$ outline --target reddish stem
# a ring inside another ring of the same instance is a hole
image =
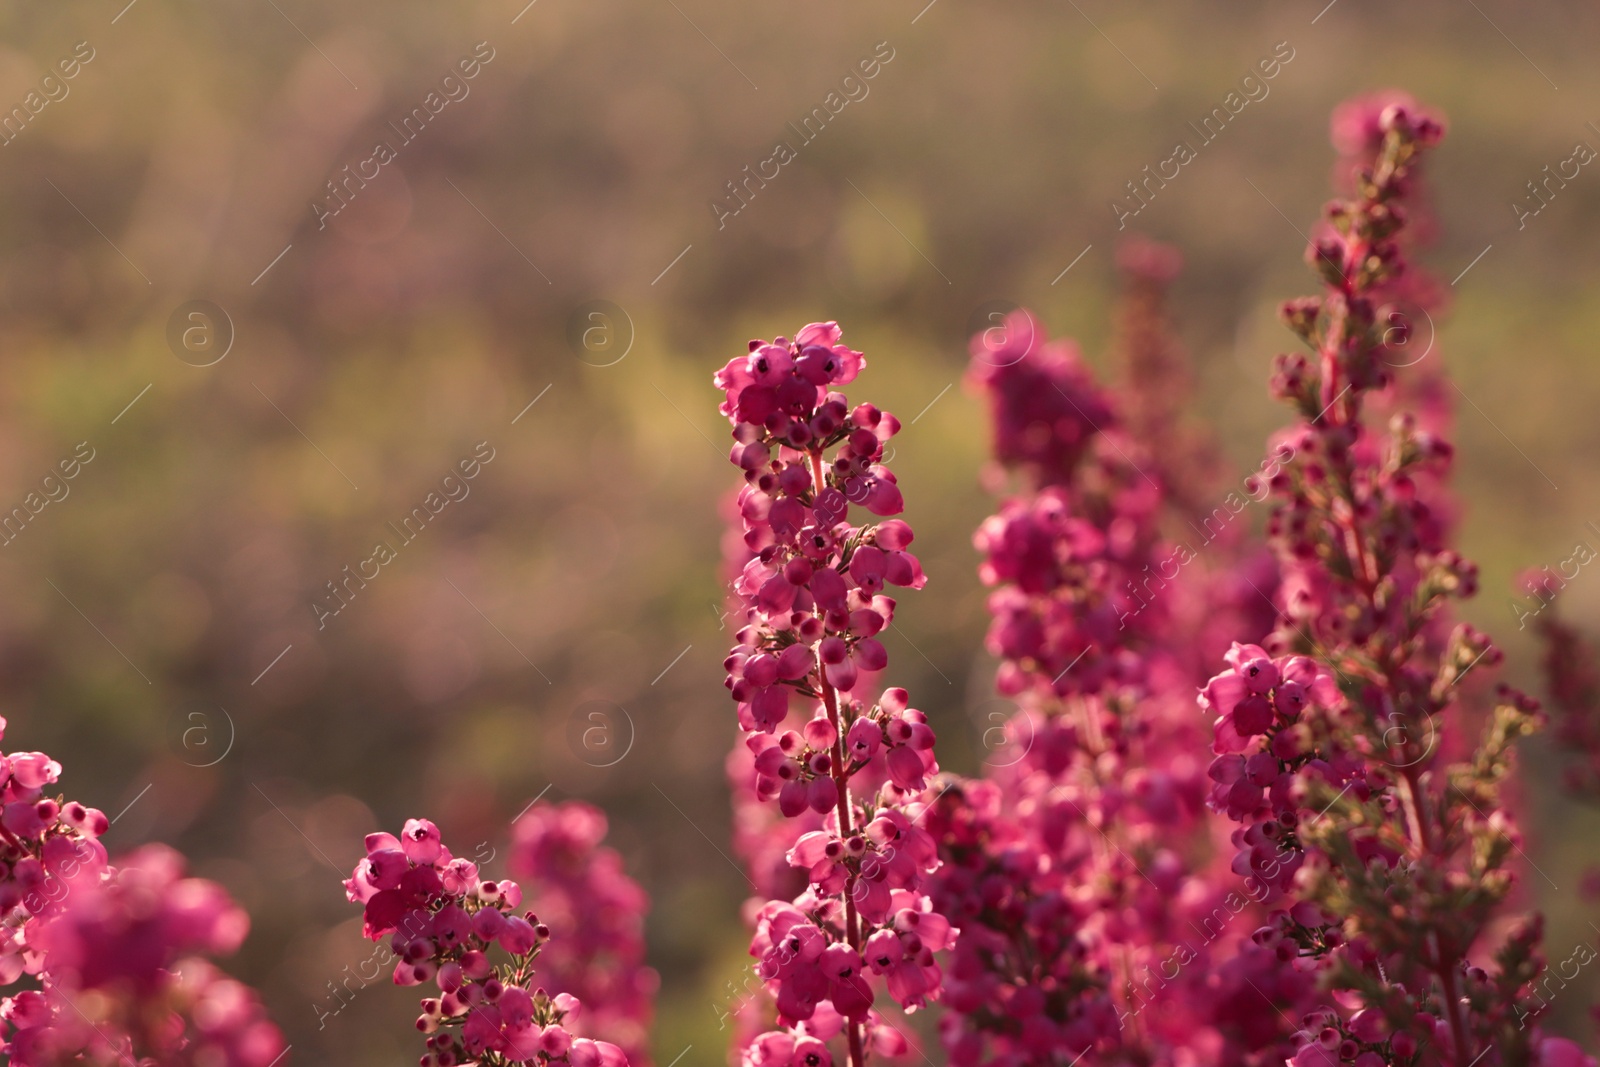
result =
[[[819,652],[817,667],[823,702],[835,735],[831,750],[830,773],[836,784],[838,796],[837,807],[840,837],[846,840],[853,832],[853,827],[847,769],[843,743],[844,729],[839,712],[837,694],[827,678],[825,665],[821,661]],[[862,946],[859,921],[854,896],[858,876],[852,872],[845,888],[846,936],[848,944],[859,953]],[[846,1019],[850,1067],[865,1067],[866,1061],[861,1020],[857,1016]],[[821,452],[819,448],[809,452],[814,492],[819,492],[825,487]]]
[[[1340,470],[1340,487],[1351,511],[1345,527],[1357,568],[1357,578],[1370,602],[1377,584],[1377,562],[1369,556],[1365,537],[1357,514],[1354,487],[1348,471]],[[1433,853],[1433,843],[1429,832],[1418,766],[1414,763],[1404,768],[1402,776],[1403,801],[1414,845],[1423,856],[1438,859]],[[1457,1064],[1465,1064],[1467,1054],[1465,1025],[1460,1013],[1454,973],[1455,960],[1445,960],[1435,939],[1432,959],[1441,982],[1445,1007],[1455,1044]],[[1337,367],[1337,353],[1343,344],[1347,320],[1341,319],[1337,328],[1326,337],[1322,351],[1325,373]],[[1350,425],[1359,415],[1358,398],[1352,394],[1344,405],[1336,403],[1343,391],[1327,405],[1333,409],[1333,425]],[[1357,297],[1356,286],[1350,275],[1346,273],[1341,288],[1347,307]],[[1354,252],[1346,261],[1353,271],[1367,252],[1365,243],[1357,243]],[[1387,688],[1394,690],[1393,680],[1385,670]],[[1324,385],[1324,393],[1331,391],[1332,381]]]
[[[1456,1048],[1456,1064],[1467,1065],[1467,1035],[1461,1013],[1455,979],[1456,958],[1445,959],[1438,937],[1435,933],[1432,937],[1432,962],[1441,982],[1444,1004]],[[1434,853],[1428,827],[1418,766],[1413,764],[1403,769],[1404,800],[1414,828],[1415,844],[1427,858],[1441,862],[1445,858]]]
[[[1360,295],[1355,276],[1370,250],[1370,242],[1355,237],[1348,248],[1338,288],[1345,301],[1343,311],[1334,328],[1323,338],[1319,353],[1322,362],[1324,414],[1331,412],[1328,426],[1351,426],[1360,415],[1359,400],[1353,382],[1337,393],[1338,355],[1347,337],[1349,308]],[[1418,765],[1413,762],[1402,769],[1402,798],[1414,846],[1424,858],[1441,861],[1447,858],[1434,853]],[[1445,959],[1436,934],[1432,938],[1432,963],[1441,982],[1446,1011],[1456,1048],[1456,1064],[1467,1065],[1467,1034],[1461,1014],[1455,978],[1456,959]],[[1346,527],[1363,591],[1371,603],[1378,580],[1376,560],[1369,555],[1356,509],[1355,489],[1348,470],[1340,470],[1340,486],[1351,511]],[[1386,181],[1394,168],[1393,160],[1386,155],[1380,161],[1374,184]],[[1380,665],[1386,687],[1393,693],[1395,688],[1392,670]]]
[[[1443,987],[1446,1007],[1456,1050],[1456,1064],[1461,1065],[1467,1064],[1468,1048],[1464,1022],[1461,1016],[1458,993],[1456,989],[1454,961],[1448,962],[1440,958],[1439,973]]]

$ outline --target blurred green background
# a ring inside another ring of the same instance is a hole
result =
[[[1027,303],[1104,367],[1117,232],[1110,204],[1282,41],[1295,58],[1128,228],[1175,243],[1188,260],[1173,305],[1197,373],[1191,402],[1242,472],[1286,414],[1265,395],[1269,357],[1291,343],[1274,318],[1275,302],[1312,288],[1300,251],[1331,176],[1327,112],[1351,93],[1400,86],[1446,111],[1451,129],[1430,170],[1441,234],[1423,258],[1446,282],[1466,268],[1432,352],[1473,403],[1458,414],[1463,550],[1483,563],[1483,594],[1466,612],[1509,650],[1504,678],[1537,689],[1536,652],[1507,603],[1514,571],[1564,560],[1599,518],[1595,341],[1600,175],[1588,167],[1520,230],[1512,204],[1582,141],[1600,148],[1594,5],[1460,2],[1012,3],[497,0],[493,3],[97,0],[79,4],[9,4],[0,15],[0,109],[19,104],[82,41],[95,57],[0,150],[0,507],[19,505],[84,440],[95,457],[0,553],[0,659],[10,748],[47,750],[66,764],[66,793],[120,816],[107,844],[172,841],[251,908],[255,930],[233,970],[259,985],[301,1062],[386,1063],[417,1056],[413,994],[379,983],[331,1019],[328,983],[369,954],[340,886],[367,831],[430,814],[458,853],[487,855],[531,798],[589,798],[611,814],[613,840],[652,895],[651,960],[664,977],[654,1054],[690,1067],[722,1063],[728,1032],[718,1026],[745,951],[721,763],[735,732],[721,680],[720,497],[735,481],[708,376],[747,341],[836,317],[870,364],[851,394],[895,410],[907,425],[894,457],[930,585],[902,599],[891,670],[935,720],[946,766],[972,771],[991,672],[970,532],[991,505],[978,486],[985,426],[958,384],[973,316],[993,300]],[[1549,910],[1551,957],[1594,935],[1579,873],[1599,857],[1600,817],[1559,796],[1548,745],[1527,749],[1528,898]],[[322,630],[310,605],[485,440],[495,459]],[[494,57],[323,229],[313,208],[345,165],[355,167],[483,41]],[[873,54],[893,56],[809,145],[789,131]],[[784,139],[799,155],[720,228],[712,204]],[[175,310],[209,300],[231,320],[232,347],[208,367],[229,331],[213,313],[187,350],[167,337]],[[1552,1003],[1552,1027],[1587,1040],[1593,972]],[[1564,595],[1568,615],[1600,629],[1600,579],[1584,573]]]

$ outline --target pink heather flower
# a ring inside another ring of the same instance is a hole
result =
[[[119,868],[84,868],[70,877],[60,906],[27,921],[22,930],[44,993],[20,992],[0,1003],[1,1049],[17,1067],[44,1067],[77,1058],[130,1057],[145,1062],[228,1067],[266,1067],[282,1053],[284,1044],[251,990],[221,973],[199,956],[232,954],[248,931],[248,919],[218,884],[184,876],[181,856],[164,846],[151,844],[125,857]]]
[[[35,790],[57,781],[62,771],[60,763],[39,752],[20,752],[11,754],[7,757],[12,783],[21,790]]]
[[[1555,714],[1555,739],[1572,760],[1564,769],[1563,782],[1576,795],[1592,798],[1600,797],[1600,672],[1597,668],[1593,643],[1583,638],[1575,627],[1560,618],[1552,604],[1546,604],[1532,622],[1534,630],[1544,644],[1543,664],[1550,704]],[[1523,576],[1524,587],[1538,586],[1543,576],[1534,571],[1534,576]]]
[[[1539,1047],[1538,1067],[1596,1067],[1596,1058],[1585,1054],[1579,1046],[1572,1041],[1562,1038],[1549,1037],[1542,1040]]]
[[[1145,570],[1161,555],[1155,541],[1153,505],[1157,499],[1131,469],[1124,468],[1125,477],[1113,493],[1088,507],[1059,486],[1048,487],[1033,497],[1008,501],[978,529],[973,542],[984,558],[978,573],[985,583],[996,588],[987,602],[993,618],[986,642],[989,651],[1003,660],[998,686],[1003,694],[1015,695],[1033,687],[1045,692],[1093,691],[1126,678],[1135,665],[1117,660],[1109,650],[1151,630],[1164,617],[1169,599],[1157,595],[1167,582]],[[1092,507],[1099,513],[1092,520],[1072,513]]]
[[[387,936],[396,960],[395,985],[433,985],[440,995],[423,997],[416,1029],[427,1035],[422,1067],[436,1067],[485,1061],[567,1067],[627,1067],[627,1056],[615,1043],[575,1037],[568,1025],[581,1015],[581,1000],[567,991],[552,995],[542,987],[531,988],[533,963],[552,933],[531,909],[517,913],[523,894],[517,882],[481,878],[474,864],[452,857],[435,825],[426,819],[407,820],[399,837],[379,832],[366,837],[367,854],[344,883],[349,900],[363,904],[365,935],[375,941]],[[522,831],[516,863],[536,876],[554,874],[549,895],[558,902],[573,886],[562,877],[589,880],[602,891],[629,896],[618,871],[598,873],[588,866],[608,867],[604,854],[592,855],[605,826],[598,813],[581,805],[537,816],[531,829]],[[489,952],[504,953],[510,962],[493,963]],[[547,870],[542,864],[548,860],[567,869]],[[619,943],[627,950],[626,928]]]
[[[542,985],[554,995],[586,1006],[580,1020],[567,1019],[567,1028],[575,1034],[601,1036],[620,1047],[633,1067],[649,1067],[648,1036],[659,979],[655,971],[645,965],[644,918],[649,903],[642,889],[624,872],[621,855],[602,844],[608,825],[603,811],[576,800],[562,804],[537,804],[515,822],[508,866],[525,887],[525,902],[553,932],[540,953]],[[482,910],[480,916],[499,915],[495,910]]]
[[[784,1030],[746,1036],[746,1063],[792,1062],[818,1067],[834,1062],[826,1040],[842,1032],[850,1067],[861,1067],[869,1048],[896,1048],[895,1041],[879,1038],[874,1006],[880,986],[907,1011],[937,995],[941,972],[933,956],[948,943],[949,924],[932,918],[922,884],[939,863],[932,839],[915,823],[924,811],[918,799],[937,769],[933,731],[900,689],[885,689],[875,701],[868,696],[889,658],[878,636],[894,619],[893,587],[920,589],[925,583],[909,525],[892,517],[904,509],[894,474],[883,464],[884,444],[900,429],[897,418],[866,403],[854,407],[834,388],[852,381],[865,360],[842,344],[836,323],[807,325],[794,340],[752,341],[747,356],[730,361],[713,379],[726,398],[720,409],[733,425],[731,460],[745,475],[735,508],[742,534],[732,592],[738,639],[724,663],[748,754],[730,759],[742,853],[752,862],[782,852],[808,879],[793,904],[773,899],[756,913],[751,950]],[[900,933],[902,953],[890,969],[874,970],[860,955],[866,941],[889,930]],[[776,808],[780,820],[748,814],[752,801]],[[851,505],[882,521],[852,522]],[[753,863],[765,883],[775,881],[764,862]]]
[[[78,876],[99,874],[107,866],[106,852],[96,839],[110,828],[105,813],[74,801],[44,796],[44,788],[57,782],[62,772],[61,764],[40,752],[15,752],[0,757],[0,918],[19,908],[31,916],[53,911],[64,894],[66,882]],[[0,954],[0,977],[9,966]],[[0,735],[6,723],[0,718]]]
[[[1022,468],[1036,485],[1047,485],[1066,479],[1085,452],[1091,438],[1114,424],[1110,405],[1090,379],[1075,343],[1069,340],[1046,342],[1042,325],[1031,313],[1020,309],[1007,316],[1002,327],[978,333],[972,340],[972,358],[967,377],[968,387],[990,397],[994,456],[1001,464]]]
[[[1372,164],[1384,147],[1389,127],[1400,123],[1409,127],[1411,138],[1422,147],[1431,147],[1443,137],[1444,125],[1441,117],[1423,107],[1408,93],[1391,89],[1356,97],[1335,106],[1330,123],[1330,138],[1335,149],[1352,165]]]
[[[1222,464],[1211,431],[1198,427],[1185,406],[1193,394],[1193,379],[1187,354],[1169,318],[1167,291],[1181,269],[1182,257],[1175,248],[1129,234],[1119,242],[1115,256],[1123,284],[1116,317],[1114,348],[1122,385],[1116,397],[1119,430],[1138,444],[1138,463],[1144,475],[1160,484],[1171,506],[1199,531],[1205,526],[1223,493],[1219,489]],[[1203,534],[1237,540],[1242,530],[1226,530]]]
[[[1355,101],[1335,114],[1334,138],[1357,177],[1355,198],[1333,202],[1306,256],[1324,281],[1324,294],[1286,303],[1282,316],[1313,354],[1279,357],[1273,391],[1296,407],[1303,421],[1289,432],[1294,454],[1269,483],[1276,502],[1267,532],[1282,569],[1279,626],[1260,644],[1235,644],[1198,699],[1214,719],[1211,807],[1235,823],[1233,870],[1270,890],[1264,901],[1278,906],[1238,964],[1250,963],[1252,988],[1285,991],[1273,1004],[1294,1006],[1301,1029],[1286,1035],[1242,1028],[1229,1036],[1236,1044],[1286,1054],[1298,1066],[1354,1062],[1364,1067],[1399,1061],[1466,1065],[1496,1051],[1501,1062],[1565,1061],[1570,1052],[1525,1024],[1541,1005],[1529,985],[1541,968],[1538,920],[1513,923],[1492,960],[1469,957],[1515,885],[1506,857],[1518,840],[1503,791],[1515,740],[1538,726],[1536,704],[1502,685],[1482,742],[1461,739],[1462,678],[1479,663],[1489,668],[1500,658],[1486,637],[1467,625],[1448,626],[1447,599],[1476,592],[1476,569],[1448,547],[1444,471],[1451,452],[1436,430],[1401,412],[1381,435],[1366,418],[1367,401],[1395,382],[1379,311],[1404,288],[1407,209],[1419,155],[1437,142],[1443,126],[1408,100]]]
[[[992,755],[983,781],[951,783],[926,820],[943,859],[931,893],[934,906],[960,929],[943,987],[942,1041],[956,1067],[998,1062],[1046,1067],[1096,1050],[1110,1062],[1205,1062],[1222,1039],[1204,984],[1215,949],[1231,948],[1250,930],[1201,927],[1222,905],[1228,885],[1185,857],[1201,828],[1205,783],[1194,753],[1202,737],[1190,709],[1204,625],[1181,625],[1203,615],[1199,598],[1212,582],[1207,565],[1183,569],[1157,529],[1168,507],[1160,466],[1112,418],[1112,405],[1074,362],[1037,358],[1046,347],[1037,321],[1019,311],[1015,362],[999,366],[992,337],[975,339],[969,380],[985,392],[995,422],[996,458],[1019,475],[1020,491],[975,536],[993,619],[987,647],[1001,659],[996,687],[1021,705],[1016,715],[984,736]],[[1161,249],[1132,249],[1139,275],[1131,300],[1147,301],[1176,265]],[[1146,335],[1130,342],[1149,356],[1158,341]],[[1240,613],[1211,611],[1212,620],[1227,626]]]
[[[235,905],[221,886],[207,880],[181,877],[183,858],[166,846],[150,845],[124,858],[111,881],[102,883],[98,872],[86,872],[71,880],[66,909],[41,923],[30,937],[31,946],[49,956],[52,970],[71,970],[80,989],[94,989],[127,982],[143,990],[161,982],[177,957],[193,954],[232,955],[250,928],[247,914]]]
[[[109,829],[109,820],[99,810],[43,792],[63,774],[61,764],[39,751],[0,755],[0,916],[6,920],[0,939],[0,984],[11,986],[27,972],[40,988],[14,992],[0,1001],[0,1054],[17,1067],[49,1067],[72,1060],[153,1062],[224,1067],[267,1067],[283,1050],[283,1042],[250,990],[222,974],[201,957],[234,953],[248,930],[248,918],[216,883],[183,876],[183,858],[165,846],[149,845],[127,856],[120,867],[112,867],[98,838]]]
[[[1220,754],[1210,765],[1212,807],[1248,828],[1235,838],[1234,872],[1269,889],[1258,894],[1262,904],[1277,900],[1288,891],[1305,857],[1289,830],[1318,814],[1303,783],[1311,780],[1363,798],[1371,792],[1363,762],[1345,757],[1325,758],[1310,742],[1315,733],[1314,722],[1344,709],[1344,699],[1327,667],[1304,655],[1271,660],[1259,646],[1236,644],[1226,657],[1231,669],[1213,678],[1200,695],[1201,706],[1216,715],[1214,750]]]

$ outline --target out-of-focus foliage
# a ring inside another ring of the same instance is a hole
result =
[[[1485,592],[1467,614],[1507,646],[1511,678],[1536,688],[1536,651],[1506,602],[1515,570],[1566,560],[1600,517],[1594,412],[1599,177],[1585,167],[1519,228],[1514,208],[1583,141],[1600,148],[1594,12],[1585,5],[1306,3],[741,4],[694,0],[467,4],[118,1],[88,5],[16,4],[0,13],[0,110],[24,103],[80,41],[94,54],[0,151],[0,510],[60,493],[0,548],[0,660],[11,739],[64,760],[71,793],[116,815],[112,850],[159,838],[183,848],[256,916],[241,966],[308,1061],[377,1064],[407,1054],[408,998],[355,981],[369,954],[338,887],[366,830],[429,812],[454,840],[503,850],[511,821],[536,794],[592,799],[612,815],[612,838],[653,896],[650,956],[663,975],[657,1062],[719,1063],[743,949],[721,764],[735,729],[722,689],[717,499],[735,481],[708,376],[747,340],[837,317],[869,359],[861,387],[907,423],[895,457],[931,582],[897,616],[897,673],[940,729],[942,762],[971,770],[993,706],[971,532],[987,509],[978,407],[956,387],[969,333],[995,301],[1025,302],[1098,354],[1111,330],[1113,202],[1285,42],[1295,57],[1127,224],[1179,245],[1189,264],[1174,290],[1175,314],[1197,366],[1191,408],[1220,429],[1228,456],[1251,469],[1280,414],[1264,389],[1269,358],[1284,342],[1272,308],[1306,287],[1299,254],[1328,180],[1327,112],[1352,92],[1396,84],[1443,108],[1453,128],[1430,173],[1442,233],[1426,257],[1446,279],[1469,267],[1431,349],[1461,389],[1458,483],[1465,494],[1464,548],[1482,562]],[[1533,764],[1523,819],[1553,959],[1590,933],[1578,882],[1600,820],[1550,792]],[[227,310],[235,339],[221,362],[175,358],[167,339],[173,310],[201,298]],[[409,544],[391,531],[475,451],[493,455]],[[397,552],[321,629],[314,605],[382,540]],[[383,139],[396,153],[323,228],[313,207]],[[720,229],[713,204],[771,159],[778,139],[797,151]],[[1587,973],[1552,1005],[1552,1028],[1580,1036],[1597,981]],[[1563,594],[1569,618],[1600,620],[1600,578],[1581,574]],[[392,129],[433,93],[448,100],[408,144]],[[69,481],[43,482],[85,440],[94,457]],[[593,324],[622,330],[609,349],[573,346]],[[599,298],[624,308],[628,321],[574,318]],[[816,107],[831,117],[810,144],[793,130]],[[478,49],[475,78],[443,84]],[[875,77],[843,82],[876,56]]]

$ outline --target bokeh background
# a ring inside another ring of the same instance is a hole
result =
[[[969,329],[996,300],[1029,304],[1104,370],[1118,232],[1110,204],[1280,43],[1294,52],[1277,77],[1127,228],[1177,244],[1188,261],[1172,299],[1196,377],[1189,403],[1243,474],[1284,415],[1264,389],[1269,357],[1290,343],[1273,307],[1312,285],[1300,252],[1331,175],[1326,116],[1347,95],[1395,85],[1446,111],[1451,129],[1430,170],[1440,230],[1425,262],[1454,288],[1432,350],[1467,397],[1458,425],[1463,550],[1483,563],[1483,593],[1465,612],[1508,649],[1505,678],[1538,690],[1537,651],[1509,604],[1512,574],[1599,544],[1597,231],[1600,173],[1587,166],[1520,228],[1514,204],[1582,142],[1600,148],[1599,12],[1577,2],[1310,0],[1218,3],[626,0],[446,3],[276,0],[92,0],[0,10],[0,108],[21,105],[61,58],[93,52],[66,87],[0,149],[0,508],[17,505],[84,441],[95,457],[0,553],[0,679],[10,748],[44,749],[66,763],[66,792],[119,817],[107,843],[173,842],[250,907],[256,925],[233,970],[259,985],[301,1063],[386,1064],[416,1056],[413,995],[377,984],[331,1019],[328,983],[369,953],[340,887],[367,831],[428,813],[459,853],[489,856],[530,799],[586,798],[604,807],[632,872],[651,891],[650,959],[664,977],[654,1055],[690,1067],[722,1063],[729,1031],[720,1026],[745,950],[722,764],[735,730],[723,688],[718,499],[735,480],[708,376],[747,341],[836,317],[870,365],[852,391],[902,415],[896,461],[930,584],[902,600],[891,669],[935,720],[947,766],[976,768],[991,672],[970,532],[991,505],[979,485],[984,425],[959,383]],[[1600,857],[1600,816],[1561,797],[1548,744],[1527,747],[1528,900],[1549,910],[1552,958],[1594,937],[1580,872]],[[485,440],[495,457],[422,534],[321,629],[311,604]],[[314,205],[474,50],[493,59],[332,219]],[[893,56],[811,144],[787,132],[874,54]],[[720,227],[713,204],[784,139],[799,155]],[[1593,972],[1552,1003],[1552,1028],[1588,1041]],[[1568,615],[1600,629],[1600,577],[1583,571],[1564,595]]]

